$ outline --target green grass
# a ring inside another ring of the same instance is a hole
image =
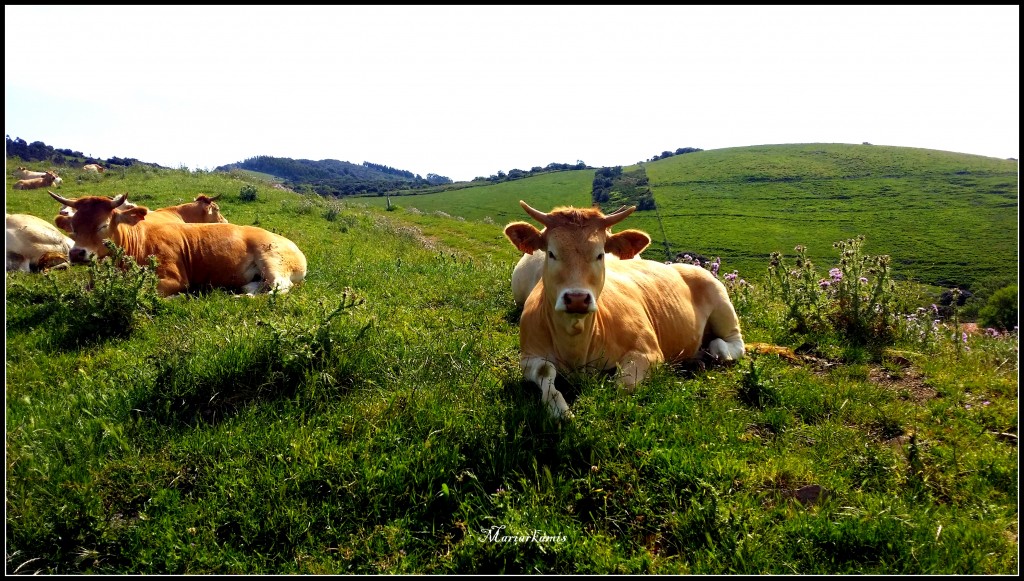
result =
[[[764,287],[737,303],[747,339],[804,348],[800,363],[758,354],[734,366],[695,370],[660,368],[631,395],[621,394],[608,377],[572,375],[561,380],[577,418],[565,425],[554,422],[518,369],[518,319],[508,283],[516,252],[500,233],[505,221],[524,219],[518,198],[541,208],[587,198],[592,171],[545,175],[542,188],[530,180],[455,192],[489,201],[465,209],[445,197],[392,197],[401,208],[389,212],[364,200],[336,201],[286,193],[259,182],[256,202],[238,201],[242,178],[181,170],[128,171],[93,179],[65,175],[64,197],[130,192],[128,198],[157,207],[221,192],[221,211],[234,224],[258,224],[295,240],[309,260],[308,280],[285,295],[238,298],[221,291],[162,300],[155,310],[143,299],[128,331],[85,340],[89,313],[74,318],[78,334],[61,333],[61,313],[84,304],[98,327],[111,307],[88,299],[89,268],[7,276],[6,488],[7,572],[27,574],[439,574],[504,573],[605,574],[1015,574],[1018,570],[1017,337],[972,337],[966,350],[944,335],[929,345],[907,343],[866,354],[834,337],[790,334],[781,306]],[[52,216],[59,205],[40,191],[13,191],[7,186],[8,210]],[[811,247],[835,242],[828,234],[798,240]]]

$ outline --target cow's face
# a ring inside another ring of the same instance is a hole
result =
[[[610,227],[630,214],[635,208],[624,209],[606,216],[597,209],[558,208],[548,214],[541,213],[520,202],[526,211],[546,227],[542,232],[526,222],[511,223],[506,227],[505,233],[515,246],[527,254],[539,249],[544,250],[546,254],[542,275],[545,297],[556,312],[582,316],[597,311],[599,297],[605,282],[605,258],[608,252],[624,259],[633,258],[651,242],[649,236],[637,230],[628,230],[612,235]]]
[[[142,206],[123,211],[116,211],[126,203],[126,193],[112,199],[104,196],[88,196],[69,200],[49,191],[53,198],[73,210],[70,216],[63,213],[55,218],[55,225],[68,232],[75,244],[71,252],[72,262],[86,261],[90,255],[102,258],[108,255],[109,251],[103,243],[103,239],[112,239],[116,244],[121,242],[114,237],[117,224],[122,222],[135,223],[148,211]],[[141,212],[137,218],[131,214]]]
[[[193,203],[196,207],[201,218],[196,222],[209,223],[228,223],[228,220],[221,215],[219,207],[215,201],[220,196],[212,197],[212,198],[203,194],[198,195]]]

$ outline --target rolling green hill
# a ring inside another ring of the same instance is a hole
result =
[[[834,144],[805,144],[741,147],[690,153],[626,168],[645,168],[658,210],[637,212],[621,226],[646,230],[655,240],[643,256],[661,260],[685,251],[722,259],[723,271],[737,270],[748,278],[761,276],[769,254],[776,251],[791,255],[796,244],[808,246],[808,254],[822,266],[838,259],[831,244],[860,235],[866,236],[865,250],[872,255],[890,254],[896,276],[942,286],[970,286],[988,278],[1017,278],[1018,161],[914,148]],[[500,222],[527,218],[515,202],[521,198],[539,209],[588,203],[586,192],[594,170],[581,170],[447,192],[390,199],[408,213],[413,208],[426,212],[440,211],[472,221],[487,218]],[[386,198],[357,198],[368,205],[384,206]]]

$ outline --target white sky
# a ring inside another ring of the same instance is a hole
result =
[[[102,158],[127,157],[175,168],[210,169],[258,155],[377,163],[423,175],[435,173],[460,181],[511,170],[582,161],[592,166],[628,165],[683,146],[708,149],[765,144],[826,142],[920,147],[1003,158],[1019,156],[1019,6],[721,6],[328,6],[6,6],[5,11],[5,134]]]

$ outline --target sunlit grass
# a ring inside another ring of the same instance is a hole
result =
[[[761,285],[738,307],[746,338],[793,348],[799,360],[757,354],[732,366],[696,370],[660,368],[632,394],[621,393],[610,378],[572,373],[563,379],[576,419],[555,423],[518,370],[518,319],[508,282],[516,252],[500,234],[502,222],[409,212],[411,198],[397,198],[398,210],[290,194],[259,184],[256,202],[237,201],[242,182],[231,176],[131,171],[62,190],[63,196],[136,192],[155,207],[189,200],[197,193],[225,194],[219,206],[232,223],[259,225],[294,239],[310,260],[308,279],[289,293],[242,299],[220,291],[162,301],[160,310],[135,320],[129,332],[85,342],[59,342],[46,302],[55,288],[74,293],[87,280],[85,266],[43,274],[8,273],[6,420],[7,572],[58,574],[537,574],[1013,574],[1018,570],[1017,511],[1018,337],[974,335],[958,347],[949,331],[928,345],[895,344],[876,352],[855,350],[836,334],[792,334],[786,323],[784,306]],[[51,199],[8,191],[9,206],[45,216],[58,207]],[[800,241],[830,247],[833,238]],[[510,192],[510,214],[522,193]],[[926,299],[905,288],[910,302]]]

